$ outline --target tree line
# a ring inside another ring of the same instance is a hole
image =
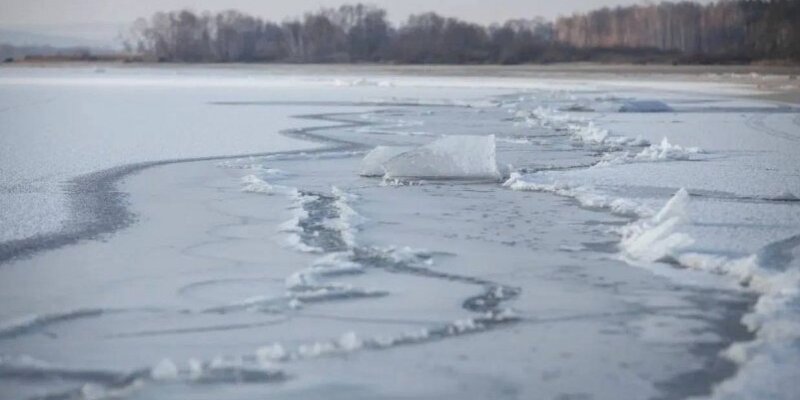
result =
[[[579,48],[651,48],[668,51],[676,51],[686,55],[751,59],[791,59],[800,60],[800,0],[738,0],[734,1],[721,1],[704,5],[686,1],[674,3],[668,2],[647,5],[599,9],[586,14],[580,14],[558,19],[555,23],[556,41]]]
[[[800,0],[730,0],[704,5],[687,2],[602,9],[549,21],[539,18],[510,20],[504,23],[485,26],[431,13],[413,15],[397,27],[388,22],[385,10],[369,5],[346,5],[305,14],[302,18],[277,23],[232,10],[216,13],[196,13],[186,10],[156,13],[151,18],[136,20],[126,41],[128,49],[152,60],[176,62],[281,62],[314,63],[377,62],[386,63],[444,63],[459,64],[496,63],[503,64],[614,59],[657,60],[693,57],[698,55],[751,60],[769,58],[800,59]]]

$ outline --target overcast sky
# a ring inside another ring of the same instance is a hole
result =
[[[141,16],[148,16],[157,11],[186,8],[197,11],[235,9],[277,21],[323,7],[335,6],[358,1],[334,0],[0,0],[0,26],[5,27],[33,25],[47,25],[114,24],[127,23]],[[363,2],[380,6],[388,10],[390,19],[394,21],[404,20],[409,14],[427,11],[435,11],[445,15],[483,23],[501,21],[511,18],[529,18],[535,16],[551,17],[608,5],[641,3],[645,0],[373,0]]]

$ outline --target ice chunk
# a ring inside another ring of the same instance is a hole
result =
[[[204,367],[203,362],[195,358],[191,358],[187,361],[188,367],[188,373],[190,379],[195,380],[199,379],[202,375]]]
[[[384,168],[384,163],[396,156],[405,152],[409,151],[410,148],[406,147],[400,147],[378,146],[368,153],[361,162],[361,170],[360,175],[365,176],[384,176],[386,172]]]
[[[260,193],[269,195],[280,194],[284,195],[293,193],[293,189],[283,186],[277,185],[273,185],[255,175],[247,175],[241,179],[243,186],[241,190],[244,192],[255,193]]]
[[[619,111],[622,112],[644,113],[653,112],[669,112],[674,110],[671,107],[662,101],[654,100],[630,100],[632,101],[627,101],[620,107]]]
[[[288,353],[281,344],[277,343],[273,343],[272,345],[264,346],[256,350],[256,354],[257,358],[262,365],[268,365],[272,361],[280,360],[284,360],[288,357]]]
[[[338,344],[341,349],[346,352],[351,352],[360,349],[363,345],[362,340],[353,332],[349,332],[344,334],[343,334],[339,340]]]
[[[596,167],[604,167],[629,163],[634,162],[652,162],[678,160],[692,160],[695,155],[704,153],[702,150],[696,147],[683,147],[679,145],[671,144],[665,136],[659,144],[653,144],[634,155],[631,154],[627,151],[621,154],[606,153],[601,161],[596,164]]]
[[[576,199],[583,207],[608,209],[613,213],[620,215],[627,215],[643,217],[648,217],[654,213],[649,208],[631,199],[606,195],[592,187],[576,185],[554,179],[546,173],[539,173],[524,175],[515,172],[510,174],[510,178],[502,185],[513,190],[522,191],[533,191],[553,193],[557,195]]]
[[[178,368],[175,363],[171,360],[165,358],[158,363],[151,371],[151,375],[152,379],[159,381],[173,380],[177,379],[179,373]]]
[[[676,231],[677,227],[688,220],[687,206],[689,201],[689,193],[684,189],[680,189],[655,216],[635,222],[625,227],[621,243],[621,247],[625,255],[633,259],[649,262],[657,261],[667,257],[676,257],[675,251],[686,247],[693,243],[693,239],[687,235]]]
[[[697,154],[702,152],[699,148],[693,147],[685,147],[671,144],[665,136],[659,145],[654,144],[645,149],[634,157],[637,160],[655,161],[666,160],[689,160],[693,154]]]
[[[429,144],[398,155],[383,163],[387,177],[394,178],[456,179],[489,179],[498,180],[503,178],[496,161],[495,150],[495,138],[493,134],[488,136],[448,136],[435,141]]]
[[[336,344],[332,342],[314,342],[316,343],[300,345],[297,350],[297,354],[299,358],[315,358],[336,352],[337,348]]]
[[[603,144],[610,137],[610,132],[606,129],[596,126],[591,120],[589,123],[584,125],[580,124],[573,124],[568,127],[575,139],[587,143]]]

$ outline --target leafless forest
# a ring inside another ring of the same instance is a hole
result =
[[[310,62],[459,63],[488,63],[511,64],[533,62],[585,61],[688,62],[701,63],[724,62],[748,62],[762,60],[800,60],[800,0],[732,0],[703,5],[691,2],[664,2],[656,4],[601,9],[550,21],[540,18],[510,20],[504,23],[485,26],[429,13],[410,16],[405,23],[395,26],[388,21],[385,10],[371,6],[349,5],[307,13],[302,18],[278,23],[234,11],[198,14],[187,10],[157,13],[150,18],[136,21],[126,41],[128,49],[152,60],[179,62]]]

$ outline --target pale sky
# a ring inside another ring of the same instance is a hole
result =
[[[141,16],[148,16],[157,11],[186,8],[197,11],[235,9],[277,21],[323,7],[337,6],[346,3],[354,3],[358,1],[336,0],[0,0],[0,26],[99,24],[97,23],[127,23]],[[488,23],[514,18],[530,18],[538,15],[551,18],[556,16],[608,5],[642,3],[646,0],[370,0],[362,2],[380,6],[388,10],[390,19],[394,21],[404,20],[411,13],[433,11],[475,22]]]
[[[334,7],[344,4],[355,4],[358,0],[0,0],[0,43],[19,45],[40,45],[106,47],[117,47],[121,44],[120,38],[137,17],[149,17],[157,11],[167,11],[186,8],[197,12],[234,9],[269,20],[277,22],[301,16],[305,12],[317,10],[322,7]],[[387,10],[389,19],[395,23],[406,20],[410,14],[432,11],[444,15],[484,24],[503,21],[514,18],[530,18],[541,16],[551,19],[561,15],[607,6],[642,4],[649,0],[361,0],[364,4],[373,4]],[[696,0],[707,3],[713,0]]]

